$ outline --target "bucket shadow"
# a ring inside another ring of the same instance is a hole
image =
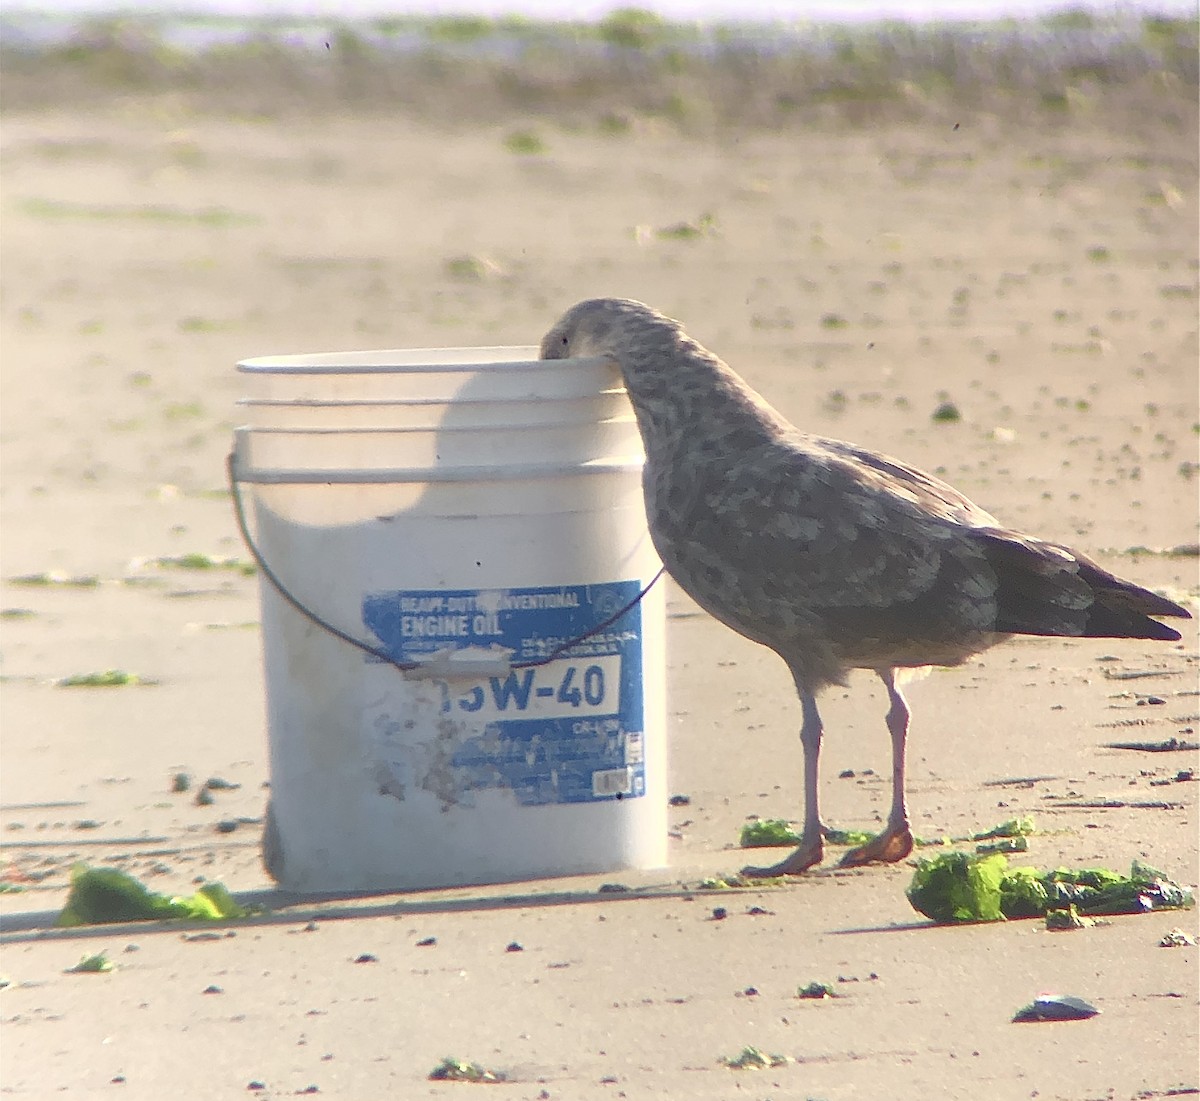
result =
[[[733,892],[690,889],[675,882],[610,890],[584,889],[542,892],[525,891],[490,895],[472,894],[427,898],[370,892],[347,892],[319,896],[298,894],[277,887],[237,893],[237,903],[248,908],[262,907],[265,912],[245,918],[216,921],[138,921],[56,928],[58,910],[28,911],[5,916],[0,923],[0,944],[16,944],[48,940],[71,940],[131,934],[148,935],[232,931],[268,926],[292,926],[300,923],[546,908],[671,900],[728,899],[731,894],[751,895],[751,890]]]
[[[812,870],[777,886],[736,888],[719,890],[690,887],[678,881],[615,887],[609,890],[592,887],[554,891],[504,890],[502,885],[437,889],[423,892],[392,893],[353,891],[316,895],[271,888],[237,892],[236,901],[245,907],[264,911],[246,918],[215,921],[136,921],[56,928],[57,910],[28,911],[7,915],[0,922],[0,946],[45,941],[71,941],[110,936],[146,936],[233,932],[255,928],[305,925],[309,923],[552,908],[645,903],[674,900],[698,903],[701,908],[712,903],[794,893],[852,873],[832,868]],[[821,930],[829,934],[848,936],[905,933],[949,928],[918,917],[912,921]]]

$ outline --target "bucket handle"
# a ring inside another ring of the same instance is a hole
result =
[[[342,641],[379,660],[391,665],[403,674],[420,673],[427,663],[398,661],[384,650],[351,635],[320,617],[291,593],[266,561],[250,532],[237,471],[237,451],[231,451],[227,459],[227,474],[238,530],[257,567],[276,591],[291,607],[318,627]],[[666,567],[661,567],[636,596],[611,615],[585,632],[559,645],[545,657],[514,663],[502,660],[503,669],[495,669],[488,664],[487,674],[544,666],[561,657],[574,647],[609,628],[640,602],[663,575]],[[429,675],[446,676],[447,662],[436,659],[445,657],[444,652],[435,656],[436,672],[430,671]],[[483,670],[473,670],[464,663],[462,670],[454,670],[459,675],[469,675]]]

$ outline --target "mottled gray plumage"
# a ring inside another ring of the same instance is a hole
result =
[[[809,435],[792,426],[719,359],[686,335],[680,324],[631,299],[594,299],[577,304],[545,335],[542,358],[606,355],[618,363],[638,420],[646,454],[643,489],[653,543],[671,576],[701,607],[738,632],[777,651],[790,668],[803,704],[806,801],[805,836],[798,851],[775,868],[753,870],[777,874],[800,871],[821,859],[821,829],[816,793],[821,726],[815,695],[854,668],[874,669],[883,679],[891,700],[888,722],[894,748],[893,805],[888,830],[871,844],[848,855],[848,863],[900,859],[911,849],[904,795],[904,751],[909,713],[896,682],[897,669],[959,663],[1012,634],[1178,639],[1180,635],[1151,616],[1189,616],[1185,608],[1114,576],[1078,552],[1009,530],[949,485],[906,464],[845,442]]]

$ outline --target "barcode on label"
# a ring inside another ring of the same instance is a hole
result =
[[[599,770],[592,772],[592,789],[594,797],[630,794],[631,788],[631,781],[632,769],[626,768]]]

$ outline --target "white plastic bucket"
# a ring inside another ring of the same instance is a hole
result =
[[[448,417],[449,409],[446,401],[332,400],[291,400],[277,399],[242,399],[238,404],[248,422],[261,429],[335,429],[340,431],[384,427],[394,430],[435,427]],[[454,424],[464,426],[510,426],[519,419],[529,424],[559,424],[591,423],[631,415],[629,401],[623,389],[615,389],[592,397],[543,400],[517,399],[455,402]]]
[[[238,369],[252,377],[258,399],[304,403],[315,401],[395,401],[415,405],[459,400],[473,404],[497,401],[524,401],[532,404],[574,398],[589,398],[621,388],[622,382],[610,364],[599,358],[573,360],[573,370],[561,370],[561,360],[537,360],[537,349],[524,347],[409,349],[360,352],[324,353],[255,358],[239,362]],[[462,386],[469,379],[469,390]]]
[[[339,638],[292,605],[264,575],[260,588],[272,790],[263,853],[270,873],[286,888],[306,892],[426,888],[665,865],[666,858],[665,614],[661,585],[636,599],[661,569],[646,530],[640,483],[642,453],[635,423],[612,365],[599,360],[536,361],[534,349],[446,349],[257,359],[238,365],[255,379],[258,394],[243,406],[257,421],[235,431],[233,472],[251,507],[255,542],[272,574],[310,614],[407,667],[406,671]],[[536,664],[626,607],[620,618],[544,664]]]

